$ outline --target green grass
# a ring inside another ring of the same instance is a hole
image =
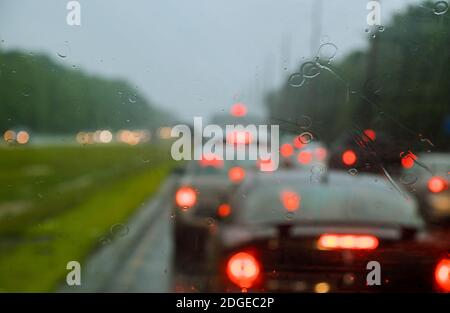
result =
[[[82,261],[89,253],[99,245],[99,240],[114,223],[126,223],[127,218],[154,192],[170,170],[172,163],[166,156],[166,150],[146,146],[136,147],[113,146],[109,147],[80,147],[17,149],[0,151],[0,183],[4,186],[9,183],[8,192],[1,190],[0,213],[2,203],[29,203],[27,210],[0,215],[0,291],[50,291],[54,289],[67,272],[66,265],[69,260]],[[39,175],[35,177],[29,173]]]

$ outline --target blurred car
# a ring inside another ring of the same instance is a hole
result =
[[[280,168],[292,168],[315,172],[325,172],[328,165],[328,150],[325,144],[319,141],[313,140],[313,135],[307,131],[297,136],[293,135],[287,135],[283,136],[280,146]]]
[[[211,232],[215,230],[218,224],[229,215],[229,207],[228,200],[230,195],[246,176],[248,172],[257,169],[257,161],[248,159],[240,160],[221,160],[214,156],[204,156],[201,160],[189,162],[179,178],[174,191],[173,200],[172,216],[174,220],[174,237],[173,269],[175,273],[187,273],[194,274],[202,269],[205,244]],[[247,152],[252,149],[257,149],[256,145],[237,146],[235,151],[245,148]]]
[[[409,152],[407,146],[402,144],[398,139],[384,132],[378,131],[371,129],[366,129],[362,131],[349,132],[342,135],[337,139],[330,149],[329,168],[334,169],[349,170],[355,168],[358,172],[381,173],[384,166],[390,173],[395,174],[399,173],[401,169],[402,159],[402,155],[405,155]]]
[[[419,202],[420,208],[425,218],[430,222],[450,225],[450,191],[449,187],[450,169],[450,154],[446,153],[427,153],[425,154],[419,154],[412,167],[404,169],[400,179],[415,189],[415,193]]]
[[[262,173],[246,181],[232,199],[230,223],[221,227],[207,250],[209,262],[205,269],[210,271],[205,282],[208,291],[326,292],[419,291],[450,291],[450,258],[427,234],[415,201],[407,201],[387,183],[370,174],[362,174],[355,177],[334,171],[320,184],[309,184],[309,174],[303,171],[279,171],[270,175]],[[366,285],[367,264],[372,261],[380,262],[381,270],[381,285],[370,286]]]

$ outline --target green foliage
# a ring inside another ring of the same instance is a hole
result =
[[[383,32],[377,32],[375,37],[368,36],[369,45],[365,51],[354,51],[338,62],[333,62],[329,65],[321,60],[319,62],[331,70],[322,69],[319,76],[308,80],[301,88],[290,87],[287,82],[284,87],[268,95],[267,100],[270,116],[275,119],[281,119],[287,121],[283,126],[289,129],[289,124],[294,123],[304,115],[312,117],[314,129],[322,140],[330,142],[339,134],[356,125],[362,128],[369,127],[397,135],[404,140],[416,140],[422,136],[432,139],[433,143],[441,149],[449,149],[448,138],[443,129],[444,119],[450,115],[450,55],[448,51],[450,44],[450,11],[440,16],[433,13],[433,3],[427,1],[420,6],[411,6],[404,12],[395,16]]]
[[[153,107],[144,97],[122,80],[107,80],[99,77],[87,75],[80,70],[70,69],[57,64],[45,56],[24,54],[19,52],[0,52],[0,130],[16,127],[25,127],[35,132],[44,133],[72,133],[82,130],[107,129],[116,130],[123,128],[155,128],[169,121],[169,115]]]

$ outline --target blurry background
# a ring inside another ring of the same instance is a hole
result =
[[[444,1],[381,0],[381,26],[367,26],[367,1],[268,0],[226,1],[159,1],[81,0],[81,26],[67,26],[66,21],[66,1],[53,0],[41,1],[14,0],[0,2],[0,131],[4,135],[0,155],[0,290],[52,290],[66,270],[59,265],[77,257],[83,257],[102,242],[102,234],[115,223],[121,223],[154,191],[173,165],[168,157],[166,140],[169,136],[171,126],[179,122],[191,123],[193,116],[211,117],[228,114],[232,103],[244,102],[251,115],[267,118],[270,123],[279,123],[283,130],[295,132],[306,116],[321,141],[332,143],[336,136],[353,127],[381,129],[416,151],[445,151],[449,149],[450,123],[450,60],[448,49],[450,43],[448,3]],[[319,61],[311,68],[301,67],[309,61]]]

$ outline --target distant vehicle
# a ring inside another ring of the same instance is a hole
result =
[[[218,224],[227,219],[230,213],[228,200],[230,195],[243,180],[249,172],[257,169],[257,161],[248,159],[242,160],[221,160],[212,156],[195,161],[189,161],[174,190],[172,214],[174,221],[174,242],[173,269],[175,273],[181,272],[193,275],[204,268],[203,258],[210,233],[215,231]],[[257,149],[257,145],[246,144],[235,149]]]
[[[343,291],[363,292],[396,291],[450,291],[450,257],[427,234],[415,201],[407,201],[396,191],[391,190],[388,183],[371,174],[362,174],[355,177],[335,171],[330,172],[328,179],[319,184],[310,184],[309,173],[302,171],[279,171],[270,175],[255,172],[255,177],[243,183],[231,201],[231,221],[219,229],[213,243],[208,246],[208,264],[203,270],[208,271],[205,282],[207,291],[239,291],[243,290],[277,292],[339,292]],[[368,264],[375,260],[381,267],[381,285],[367,285]]]
[[[339,137],[330,149],[329,168],[345,170],[355,169],[359,172],[366,172],[379,174],[383,172],[383,167],[392,175],[398,174],[401,170],[402,155],[407,154],[408,150],[407,146],[398,141],[395,137],[383,132],[370,129],[366,129],[360,132],[346,133]]]
[[[450,171],[450,154],[446,153],[426,153],[417,155],[417,160],[412,167],[404,169],[401,178],[405,183],[412,186],[415,190],[419,203],[420,207],[425,218],[429,221],[434,223],[450,225],[450,191],[449,187]]]

